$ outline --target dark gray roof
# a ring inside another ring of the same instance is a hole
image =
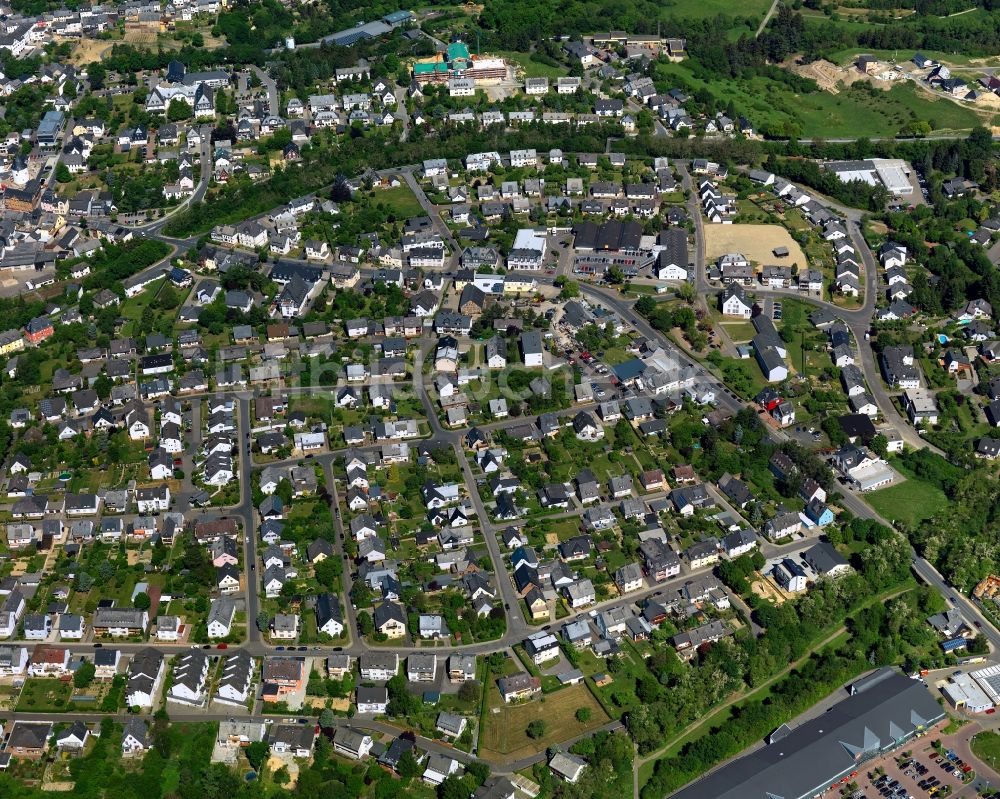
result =
[[[845,699],[820,716],[803,724],[781,738],[780,743],[773,743],[731,763],[674,795],[676,799],[766,799],[773,797],[796,799],[812,796],[858,768],[858,763],[943,717],[943,711],[924,686],[896,672],[856,695]]]
[[[821,574],[826,574],[838,566],[847,565],[847,561],[838,553],[830,543],[822,541],[812,547],[803,554],[804,559],[813,567],[813,569]]]

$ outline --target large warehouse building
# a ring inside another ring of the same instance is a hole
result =
[[[842,182],[862,181],[873,187],[882,184],[893,196],[904,196],[912,194],[913,188],[910,178],[910,165],[901,159],[869,159],[861,161],[849,161],[829,162],[824,165],[825,170],[835,173]]]
[[[818,717],[784,733],[771,735],[769,745],[733,762],[675,794],[675,799],[809,799],[864,768],[864,763],[898,747],[944,718],[945,714],[923,683],[908,678],[891,669],[883,669],[852,687],[852,694]]]

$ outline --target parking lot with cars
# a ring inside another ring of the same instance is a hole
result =
[[[928,744],[904,758],[897,754],[884,758],[869,770],[865,779],[860,781],[862,795],[868,799],[920,799],[924,797],[961,797],[974,795],[974,787],[965,783],[963,775],[972,771],[972,766],[966,763],[953,752],[940,755]],[[876,771],[879,766],[884,774]]]

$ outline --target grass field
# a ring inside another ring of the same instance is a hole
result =
[[[606,723],[610,719],[585,685],[572,686],[523,704],[505,705],[495,685],[490,687],[480,743],[480,756],[488,760],[515,760],[587,732]],[[542,719],[547,724],[544,736],[536,740],[529,738],[525,730],[531,721]],[[581,723],[575,717],[576,711],[583,707],[591,709],[591,716],[589,722]]]
[[[406,184],[378,191],[374,198],[376,202],[385,204],[392,208],[399,218],[408,218],[421,215],[423,213],[419,202],[411,190]]]
[[[72,692],[72,683],[50,678],[37,678],[26,680],[15,709],[19,711],[36,712],[63,712],[67,709],[66,705]]]
[[[668,0],[658,5],[665,16],[672,16],[685,19],[711,18],[718,16],[737,16],[760,22],[770,5],[769,0],[749,0],[736,4],[723,0]]]
[[[866,494],[865,498],[874,509],[890,521],[894,520],[912,526],[942,510],[948,503],[947,497],[940,489],[925,482],[913,479]]]
[[[1000,760],[1000,734],[990,731],[983,731],[976,734],[971,743],[971,747],[973,752],[980,760],[996,769],[997,765]]]
[[[892,136],[898,134],[908,122],[925,120],[933,130],[964,130],[972,128],[980,119],[974,111],[945,99],[934,99],[916,88],[912,83],[896,85],[889,91],[871,92],[859,86],[847,89],[837,94],[819,91],[796,95],[785,85],[764,77],[756,77],[728,82],[724,95],[719,94],[719,86],[696,77],[684,63],[656,64],[657,75],[665,79],[680,78],[694,90],[704,89],[720,99],[732,100],[738,112],[754,119],[760,129],[773,135],[798,135],[802,137],[875,136]]]
[[[872,55],[883,61],[896,63],[907,68],[916,68],[910,60],[917,51],[903,50],[873,50],[856,47],[836,51],[826,54],[827,58],[837,64],[844,65],[854,62],[859,55],[864,54]],[[919,51],[927,57],[945,64],[967,66],[974,60],[963,54],[926,50]],[[982,62],[989,64],[996,63],[998,59],[976,59],[977,63]]]
[[[756,332],[753,326],[750,322],[723,322],[719,323],[732,340],[737,343],[748,342],[753,338]]]
[[[568,69],[539,62],[531,59],[530,54],[513,51],[495,51],[496,55],[506,58],[510,63],[517,64],[523,72],[523,76],[527,78],[538,77],[558,78],[568,74]]]

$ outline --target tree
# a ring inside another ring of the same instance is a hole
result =
[[[396,771],[404,780],[411,779],[420,773],[420,767],[411,751],[407,750],[400,758],[397,764]]]
[[[983,634],[978,634],[968,643],[968,653],[976,655],[989,653],[989,649],[987,640]]]
[[[151,605],[151,600],[148,594],[144,592],[140,592],[136,594],[134,601],[134,607],[140,610],[148,610]]]
[[[55,179],[60,183],[68,183],[72,181],[72,175],[65,163],[59,162],[56,167],[55,174]]]
[[[172,285],[164,284],[157,296],[157,306],[166,310],[172,310],[178,307],[182,298],[177,291]]]
[[[332,728],[336,722],[336,716],[330,708],[324,708],[321,712],[318,719],[320,727],[327,729]]]
[[[445,779],[438,788],[438,799],[467,799],[470,795],[470,790],[464,779],[453,775]]]
[[[89,661],[83,661],[74,674],[73,681],[76,688],[80,689],[87,688],[93,682],[96,672],[96,668],[93,662]]]
[[[116,570],[114,565],[105,559],[98,567],[98,578],[102,584],[109,581],[114,577]]]
[[[388,681],[386,686],[389,699],[387,711],[389,716],[405,717],[418,712],[422,704],[420,699],[409,691],[405,675],[398,674]]]
[[[245,751],[248,762],[255,771],[258,771],[266,760],[269,754],[269,747],[267,743],[263,741],[257,741],[250,744]]]
[[[886,436],[882,434],[878,434],[869,441],[869,448],[881,457],[886,457],[888,450],[888,442]]]
[[[292,502],[294,490],[289,478],[282,478],[279,482],[275,491],[275,495],[279,497],[285,507],[288,507]]]
[[[262,632],[268,628],[269,624],[269,616],[266,612],[262,611],[257,614],[256,619],[256,625],[258,630]]]
[[[92,90],[103,89],[106,76],[106,68],[99,62],[94,62],[86,66],[87,77]]]
[[[184,120],[190,118],[192,114],[191,106],[184,101],[179,99],[174,99],[170,101],[167,110],[167,117],[170,122],[175,122]]]
[[[336,590],[339,588],[338,581],[342,573],[342,566],[340,561],[334,558],[327,558],[314,565],[314,575],[317,581],[325,588]]]
[[[100,399],[105,400],[110,397],[112,386],[112,381],[107,375],[103,373],[97,377],[94,384],[94,389]]]
[[[536,719],[529,723],[526,729],[526,735],[534,740],[542,738],[545,734],[547,730],[547,723],[541,719]]]
[[[574,280],[567,280],[562,287],[559,296],[563,300],[575,298],[580,296],[580,292],[579,283]]]
[[[576,710],[575,715],[576,720],[581,723],[586,723],[590,720],[592,713],[591,709],[586,707],[581,707]]]
[[[481,688],[478,682],[474,680],[470,680],[462,683],[458,692],[460,700],[467,702],[474,702],[478,700],[481,694]]]
[[[370,636],[374,631],[374,623],[370,614],[366,613],[359,613],[357,619],[359,631],[362,636]]]
[[[483,785],[489,777],[491,772],[488,765],[480,761],[474,761],[466,765],[466,773],[474,779],[476,783],[476,787]]]

